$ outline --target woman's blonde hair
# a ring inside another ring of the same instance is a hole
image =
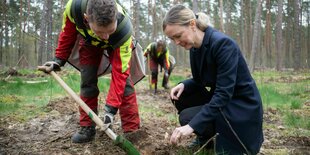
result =
[[[165,16],[163,20],[163,30],[165,30],[166,26],[171,24],[182,25],[180,26],[185,26],[189,25],[191,20],[196,20],[196,24],[198,28],[202,31],[204,31],[208,26],[212,26],[209,18],[205,13],[201,12],[194,14],[194,12],[190,9],[184,6],[179,4],[171,8]]]

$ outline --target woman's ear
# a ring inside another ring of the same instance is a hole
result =
[[[190,22],[190,27],[194,30],[196,27],[196,20],[194,19],[193,18]]]

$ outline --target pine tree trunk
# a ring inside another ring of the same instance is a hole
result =
[[[283,49],[283,45],[282,28],[282,24],[283,8],[283,0],[278,0],[278,8],[276,20],[276,38],[275,42],[276,46],[276,70],[278,70],[278,71],[282,69],[282,61]]]
[[[258,41],[259,35],[258,37],[259,33],[258,34],[260,27],[261,29],[261,21],[260,23],[261,17],[261,12],[262,2],[261,0],[257,0],[257,6],[255,15],[254,30],[252,42],[252,48],[251,52],[249,65],[250,67],[250,71],[253,72],[255,67],[255,57],[257,49],[257,45],[259,40]]]
[[[135,34],[134,35],[137,41],[138,40],[139,42],[140,38],[140,27],[139,29],[140,23],[140,9],[141,11],[140,6],[140,0],[133,0],[133,8],[134,6],[133,13],[134,20],[133,25]]]
[[[43,9],[41,15],[40,32],[39,48],[38,51],[38,65],[43,64],[44,61],[46,61],[46,24],[47,24],[46,20],[46,16],[47,2],[49,0],[44,0],[43,5]]]
[[[223,0],[218,1],[220,2],[220,26],[219,30],[224,33],[225,33],[224,25],[223,21],[224,23],[223,14],[224,14],[223,11]]]
[[[46,27],[47,25],[47,41],[46,39],[47,45],[46,58],[46,62],[47,60],[51,60],[53,58],[54,50],[56,50],[52,47],[54,47],[53,34],[52,36],[53,32],[53,28],[52,30],[53,24],[53,16],[52,18],[53,10],[53,0],[48,0],[47,3],[47,13],[46,18],[48,19],[47,23]]]
[[[272,47],[271,45],[272,39],[271,34],[272,36],[271,25],[271,7],[270,0],[266,0],[266,6],[267,10],[265,11],[267,11],[266,16],[266,25],[265,42],[265,46],[267,62],[267,67],[272,67],[271,61],[272,59],[272,55],[271,51]]]
[[[294,66],[294,70],[299,70],[301,66],[301,53],[300,36],[300,19],[299,21],[300,9],[299,0],[294,0],[294,5],[293,3],[294,9],[294,24],[293,22],[294,26],[293,32],[294,30],[293,36],[294,48],[293,52]]]

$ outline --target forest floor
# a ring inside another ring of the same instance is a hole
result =
[[[126,154],[123,150],[113,144],[113,141],[102,131],[98,130],[94,141],[84,144],[76,144],[71,142],[71,135],[76,132],[78,126],[79,115],[77,111],[77,105],[74,100],[68,97],[63,97],[50,101],[42,114],[26,122],[19,122],[13,116],[3,117],[0,118],[0,155],[13,154],[54,154],[73,155],[77,154],[106,155],[122,155]],[[175,109],[170,101],[168,91],[161,89],[156,95],[144,85],[139,85],[136,89],[139,106],[144,108],[140,114],[141,118],[141,129],[134,135],[128,138],[139,151],[142,155],[170,155],[181,154],[180,151],[195,137],[192,136],[182,140],[182,143],[178,146],[171,146],[168,141],[169,137],[173,130],[178,125],[177,121],[170,118],[177,116]],[[261,149],[260,155],[277,154],[295,154],[310,155],[310,137],[300,136],[288,136],[277,110],[269,108],[264,111],[264,136],[265,140]],[[116,120],[113,126],[113,131],[117,134],[122,135],[119,116],[117,114]],[[310,103],[306,103],[302,110],[309,113],[310,107]],[[303,132],[304,129],[296,129],[296,132]],[[270,129],[269,125],[276,126]]]

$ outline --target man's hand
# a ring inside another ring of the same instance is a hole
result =
[[[62,66],[64,66],[66,62],[65,60],[60,59],[56,57],[55,57],[53,61],[49,61],[45,63],[41,66],[38,66],[38,70],[43,71],[43,72],[48,73],[52,71],[60,71]]]
[[[105,128],[109,128],[113,125],[114,119],[114,115],[117,113],[118,109],[118,108],[113,107],[107,104],[106,104],[104,108],[104,112],[102,120],[104,124],[107,127]]]
[[[52,71],[61,71],[60,64],[56,63],[58,62],[53,61],[49,61],[43,64],[44,68],[45,66],[45,71],[44,72],[48,73]]]
[[[112,125],[114,121],[114,115],[110,113],[106,113],[108,112],[104,113],[103,117],[103,121],[104,125],[108,126],[106,127],[111,127],[111,123]]]

